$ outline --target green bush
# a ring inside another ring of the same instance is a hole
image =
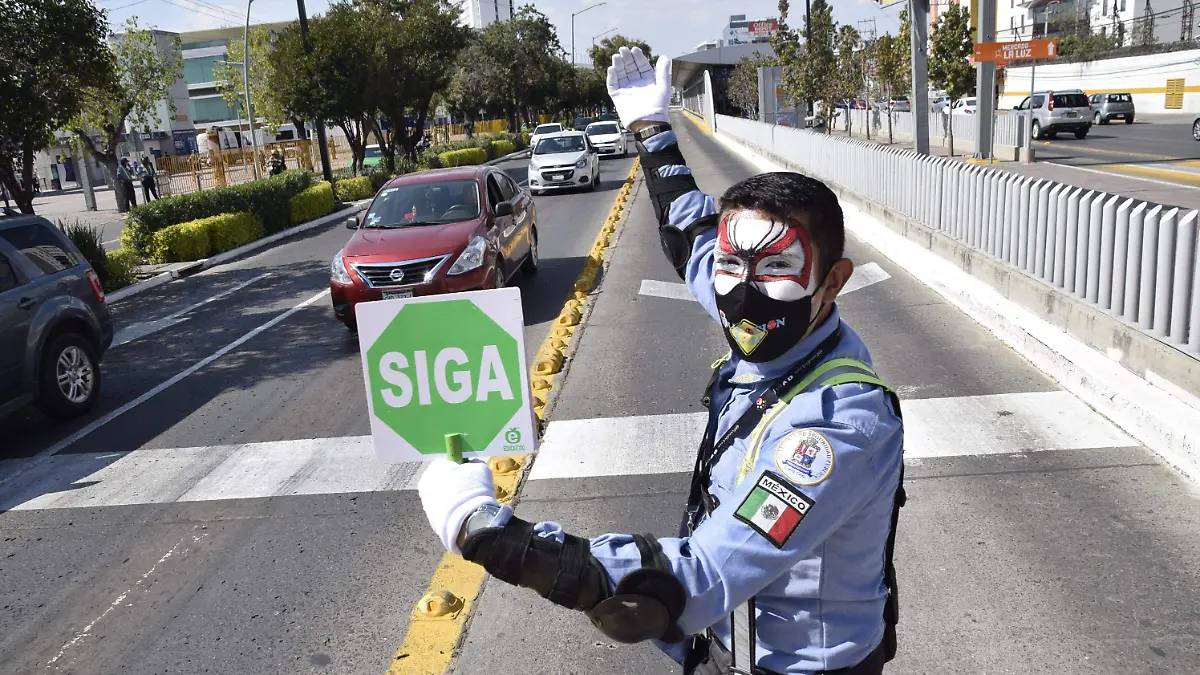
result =
[[[492,141],[491,145],[496,157],[502,157],[511,153],[514,152],[514,146],[512,142],[505,140],[499,140],[495,141]]]
[[[208,256],[210,249],[210,234],[205,220],[195,220],[188,222],[169,226],[153,233],[151,240],[151,251],[150,260],[154,263],[164,263],[200,260]]]
[[[104,268],[107,280],[101,283],[106,292],[111,292],[130,285],[136,281],[136,270],[142,261],[137,252],[126,248],[120,248],[114,251],[106,252]]]
[[[339,201],[347,202],[370,198],[375,194],[375,190],[373,186],[373,182],[370,176],[360,176],[355,178],[339,180],[334,185],[336,196]]]
[[[252,213],[248,212],[224,214],[195,222],[204,223],[209,233],[210,247],[210,254],[219,253],[245,245],[264,236],[264,226],[260,219]]]
[[[122,238],[123,246],[134,250],[144,257],[150,257],[154,233],[170,226],[228,213],[251,212],[263,223],[266,235],[288,228],[291,223],[290,199],[312,186],[312,177],[307,171],[291,170],[278,175],[246,183],[169,197],[134,207],[130,212]]]
[[[332,212],[335,208],[333,188],[329,182],[320,182],[292,197],[290,201],[290,224],[298,224],[319,218]]]
[[[441,153],[438,157],[439,164],[443,167],[452,167],[482,164],[487,161],[487,152],[482,148],[466,148],[464,149]]]
[[[56,221],[58,228],[63,232],[79,251],[97,274],[103,287],[107,288],[107,271],[105,265],[105,255],[102,232],[93,226],[87,225],[76,219],[69,224],[62,221]]]

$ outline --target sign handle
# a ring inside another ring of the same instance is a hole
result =
[[[462,434],[457,433],[445,434],[445,443],[447,458],[451,461],[457,464],[464,464],[462,453]]]

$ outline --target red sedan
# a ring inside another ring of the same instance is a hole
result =
[[[536,273],[538,263],[536,215],[531,197],[501,171],[484,165],[421,172],[395,178],[380,190],[361,219],[351,218],[345,224],[356,232],[332,260],[330,284],[335,315],[352,330],[356,330],[355,305],[360,302],[503,287],[519,269],[529,274]]]

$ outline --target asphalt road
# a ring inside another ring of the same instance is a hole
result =
[[[901,515],[897,557],[901,586],[900,654],[888,673],[943,675],[993,673],[1074,675],[1185,674],[1200,672],[1200,571],[1191,563],[1200,553],[1200,517],[1196,491],[1141,447],[873,249],[851,238],[847,252],[857,266],[858,287],[839,302],[843,315],[871,347],[877,368],[904,398],[909,502]],[[570,361],[547,434],[516,510],[528,520],[555,520],[574,535],[594,536],[607,532],[645,532],[672,537],[677,530],[704,416],[699,401],[713,359],[727,349],[712,320],[673,285],[679,281],[662,256],[644,187],[637,195],[574,359]],[[621,646],[602,637],[581,615],[551,605],[531,592],[489,579],[477,604],[454,672],[467,674],[520,673],[611,675],[676,672],[667,658],[648,644]],[[715,193],[756,172],[694,126],[676,118],[682,149],[702,188]]]
[[[1139,116],[1134,124],[1128,125],[1121,121],[1115,121],[1107,125],[1094,125],[1086,139],[1076,139],[1072,134],[1061,134],[1055,140],[1035,141],[1038,161],[1101,171],[1126,177],[1191,186],[1200,186],[1200,143],[1192,138],[1192,114]]]
[[[379,465],[372,457],[357,341],[333,316],[326,290],[329,260],[350,235],[338,225],[298,236],[261,254],[156,289],[113,306],[120,341],[103,363],[104,391],[99,405],[88,418],[60,427],[32,410],[0,422],[0,532],[0,598],[0,671],[7,673],[342,673],[378,675],[386,669],[404,633],[411,610],[442,555],[413,491],[418,465]],[[523,291],[527,352],[536,350],[565,300],[633,159],[604,161],[600,190],[535,198],[542,268],[536,277],[515,279]],[[501,165],[519,182],[524,180],[524,159]]]

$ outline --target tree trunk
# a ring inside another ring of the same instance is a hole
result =
[[[116,151],[119,140],[119,134],[115,126],[104,129],[103,147],[98,147],[90,136],[81,129],[72,129],[85,153],[89,154],[104,167],[110,184],[114,187],[118,213],[127,213],[130,207],[125,192],[123,183],[118,179],[118,159]]]
[[[6,154],[0,154],[0,180],[6,189],[9,196],[21,212],[27,214],[33,214],[33,193],[31,185],[31,159],[25,161],[20,177],[17,175],[10,156]],[[25,178],[27,170],[30,178]],[[26,156],[23,148],[22,155]]]
[[[949,139],[949,156],[954,157],[954,146],[953,123],[952,112],[956,99],[950,99],[950,114],[945,116],[946,123]]]
[[[125,213],[129,211],[129,206],[125,191],[124,185],[118,178],[118,162],[114,159],[99,159],[100,162],[104,169],[109,182],[114,186],[114,192],[116,197],[118,212]]]

